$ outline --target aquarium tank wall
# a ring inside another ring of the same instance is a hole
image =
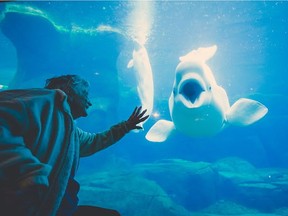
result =
[[[114,145],[91,156],[81,158],[76,178],[80,182],[79,204],[114,209],[124,216],[225,216],[229,215],[288,216],[288,137],[287,133],[288,113],[288,67],[287,60],[288,38],[288,1],[158,1],[32,1],[0,2],[0,91],[15,89],[42,88],[48,78],[68,74],[77,74],[89,81],[92,106],[87,117],[76,120],[77,126],[88,132],[102,132],[119,122],[127,119],[136,106],[142,105],[150,116],[143,124],[143,130],[131,132]]]

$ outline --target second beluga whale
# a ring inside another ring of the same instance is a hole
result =
[[[215,135],[221,131],[226,127],[230,125],[243,126],[247,126],[259,120],[267,114],[268,108],[259,102],[251,99],[243,98],[238,99],[231,107],[225,90],[217,84],[213,74],[206,61],[213,57],[217,50],[217,45],[209,47],[201,47],[188,53],[187,55],[179,58],[180,62],[176,68],[173,90],[169,99],[169,108],[171,120],[159,120],[152,126],[146,135],[146,139],[153,142],[163,142],[170,136],[173,131],[177,130],[191,137],[202,137]]]
[[[138,84],[137,85],[137,91],[140,99],[141,105],[146,111],[147,109],[146,114],[150,116],[153,110],[154,96],[154,92],[153,75],[151,66],[148,53],[144,45],[139,44],[135,43],[135,47],[133,51],[133,57],[129,62],[127,66],[129,68],[133,68],[135,71],[136,79]],[[143,127],[143,122],[139,124],[139,125]]]

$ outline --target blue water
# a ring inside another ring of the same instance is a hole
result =
[[[133,52],[132,38],[139,40],[147,49],[152,67],[154,80],[154,113],[159,113],[159,117],[151,117],[144,125],[145,130],[138,133],[130,133],[115,145],[81,161],[77,177],[82,185],[80,200],[83,204],[91,204],[119,210],[124,216],[157,215],[272,215],[288,215],[288,137],[287,133],[288,111],[287,64],[288,34],[288,1],[155,1],[83,1],[48,1],[46,2],[34,2],[0,3],[0,10],[2,14],[12,5],[18,5],[18,12],[10,17],[8,31],[13,33],[9,37],[0,31],[0,88],[23,88],[43,86],[46,78],[60,74],[77,73],[91,82],[91,97],[95,105],[88,118],[81,119],[76,123],[85,130],[97,132],[105,130],[115,123],[128,118],[134,107],[140,104],[136,89],[137,83],[132,72],[127,70],[126,66]],[[169,119],[168,99],[171,93],[174,79],[174,72],[180,57],[197,48],[215,45],[219,48],[208,64],[218,84],[226,90],[231,104],[241,97],[257,100],[266,105],[270,112],[262,119],[249,127],[229,127],[214,137],[200,138],[191,138],[179,133],[162,143],[151,143],[144,138],[147,131],[158,119]],[[66,33],[76,29],[94,29],[101,25],[106,25],[125,32],[125,37],[114,34],[95,35],[87,33],[72,34]],[[61,26],[61,30],[56,30],[47,20]],[[32,18],[22,10],[31,12],[31,7],[34,14]],[[69,42],[74,44],[73,50],[69,46]]]

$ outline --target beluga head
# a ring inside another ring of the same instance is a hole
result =
[[[211,99],[211,85],[215,86],[216,82],[210,69],[206,64],[206,60],[210,59],[216,51],[217,47],[214,46],[209,48],[193,51],[189,53],[185,56],[180,58],[180,62],[176,68],[175,74],[175,78],[173,87],[173,91],[170,97],[170,103],[171,107],[174,103],[178,104],[179,103],[186,107],[191,109],[200,107],[206,103]]]
[[[249,125],[259,120],[266,114],[268,110],[265,106],[258,102],[250,99],[242,98],[237,101],[230,107],[228,97],[225,90],[217,84],[213,74],[210,68],[207,64],[208,60],[213,57],[217,50],[217,46],[200,48],[192,51],[186,55],[179,58],[180,62],[177,66],[175,72],[175,78],[173,86],[173,90],[169,99],[169,110],[172,121],[164,120],[160,120],[153,125],[146,135],[147,140],[157,142],[163,142],[170,136],[173,131],[177,130],[182,133],[192,137],[202,137],[214,135],[218,133],[224,128],[230,124],[234,125],[243,126]]]

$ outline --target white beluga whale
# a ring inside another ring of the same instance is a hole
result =
[[[247,126],[254,123],[264,117],[268,111],[267,107],[257,101],[245,98],[239,98],[231,107],[225,90],[217,84],[213,74],[206,61],[213,57],[218,47],[215,44],[214,46],[193,50],[186,55],[179,58],[180,62],[176,68],[175,80],[174,81],[173,90],[169,99],[169,108],[171,120],[159,120],[152,126],[146,135],[146,139],[153,142],[163,142],[176,130],[192,137],[201,137],[212,136],[220,132],[229,125],[242,126]]]
[[[137,82],[137,90],[141,103],[141,107],[142,105],[143,109],[147,109],[146,114],[151,115],[153,109],[154,97],[154,92],[153,75],[148,53],[144,45],[136,44],[135,48],[133,51],[133,56],[132,60],[130,60],[127,66],[129,68],[133,68],[135,71],[135,75]],[[143,122],[138,125],[143,125]],[[145,122],[147,121],[146,119]]]

